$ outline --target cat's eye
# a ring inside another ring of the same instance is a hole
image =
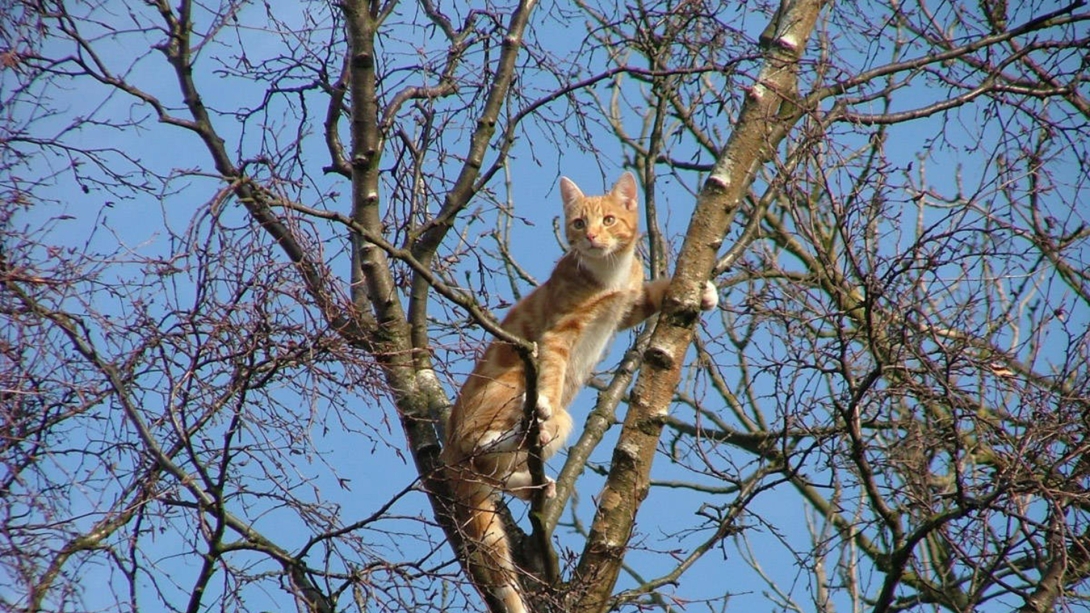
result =
[[[616,218],[612,215],[607,215],[603,217],[603,223],[605,226],[609,226],[614,224],[616,220]]]
[[[572,221],[572,227],[577,230],[582,230],[586,227],[586,223],[582,218],[576,219]]]

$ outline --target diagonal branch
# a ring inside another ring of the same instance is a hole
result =
[[[796,96],[797,64],[823,4],[820,0],[783,3],[762,37],[764,64],[745,101],[738,121],[701,192],[679,257],[676,272],[648,349],[617,446],[610,472],[577,572],[570,611],[589,612],[606,611],[611,605],[610,594],[620,572],[624,548],[631,535],[638,507],[647,494],[652,460],[680,374],[681,365],[700,314],[698,297],[701,287],[713,271],[720,246],[760,165],[766,162],[793,123],[801,116],[793,102]]]

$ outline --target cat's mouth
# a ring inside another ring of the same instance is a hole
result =
[[[612,245],[608,244],[586,242],[584,248],[584,252],[588,254],[600,257],[604,257],[610,255],[613,250]]]

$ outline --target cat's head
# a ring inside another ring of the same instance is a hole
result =
[[[572,250],[586,257],[605,258],[630,248],[634,245],[638,235],[638,191],[635,177],[629,172],[625,172],[608,193],[600,196],[587,196],[568,178],[560,177],[560,190],[564,208],[566,237]]]

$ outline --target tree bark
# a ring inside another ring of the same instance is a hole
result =
[[[764,63],[756,83],[748,93],[736,125],[697,198],[697,202],[659,320],[648,347],[612,461],[611,469],[599,499],[599,504],[573,584],[571,610],[588,613],[608,610],[639,506],[648,493],[650,469],[669,406],[681,374],[681,366],[700,315],[699,296],[705,280],[711,276],[720,247],[759,166],[767,161],[792,124],[801,117],[795,104],[797,87],[797,64],[823,5],[822,0],[784,1],[762,36]]]

